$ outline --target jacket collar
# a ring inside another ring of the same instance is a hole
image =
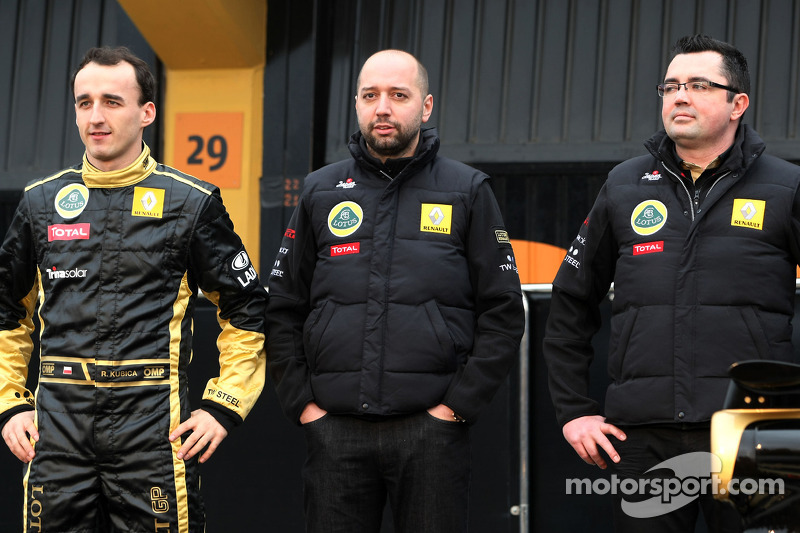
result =
[[[438,151],[440,143],[437,130],[434,128],[428,128],[421,131],[420,142],[414,155],[400,174],[407,175],[411,175],[434,158]],[[348,148],[352,156],[358,164],[372,171],[377,172],[385,171],[385,165],[375,158],[370,155],[366,150],[361,132],[357,130],[350,138],[348,144]]]
[[[766,147],[764,142],[753,128],[745,124],[740,124],[737,130],[736,136],[732,145],[721,163],[718,172],[746,170],[764,151]],[[677,157],[674,143],[662,129],[645,142],[645,146],[652,155],[670,168],[680,173],[680,162]]]
[[[86,154],[84,154],[82,167],[82,177],[85,184],[88,188],[116,188],[128,186],[135,184],[143,180],[151,174],[157,165],[156,161],[150,156],[150,148],[143,142],[143,150],[139,157],[129,166],[123,169],[114,171],[104,172],[93,166],[88,160]]]

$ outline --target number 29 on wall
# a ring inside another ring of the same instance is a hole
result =
[[[242,155],[244,114],[240,112],[229,113],[177,113],[175,117],[175,133],[174,142],[176,167],[186,172],[223,188],[239,188],[241,184]]]

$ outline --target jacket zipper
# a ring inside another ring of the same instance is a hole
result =
[[[697,188],[693,197],[685,183],[680,177],[665,164],[662,161],[662,166],[671,174],[676,178],[683,187],[688,197],[690,206],[691,220],[694,221],[695,217],[695,209],[699,209],[699,202],[701,189]],[[729,174],[730,174],[730,170],[729,170],[717,178],[710,187],[706,195],[707,197],[716,185],[721,180]]]

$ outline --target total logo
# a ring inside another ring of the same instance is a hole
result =
[[[63,240],[90,239],[90,223],[81,223],[79,224],[56,224],[48,226],[48,242]]]
[[[235,272],[235,277],[242,287],[245,287],[250,284],[253,280],[257,279],[257,274],[250,262],[249,257],[243,249],[231,260],[230,265],[231,269]]]
[[[69,270],[59,270],[55,265],[51,269],[47,270],[49,280],[50,279],[84,278],[85,278],[87,274],[87,270],[83,269],[76,268]]]

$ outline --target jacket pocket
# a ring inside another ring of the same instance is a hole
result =
[[[335,311],[336,305],[328,300],[326,300],[321,307],[314,309],[309,315],[304,326],[304,349],[311,371],[314,372],[316,368],[316,354],[318,353],[321,340],[328,326]]]
[[[622,381],[625,377],[623,374],[623,369],[631,337],[639,312],[639,308],[633,307],[619,315],[612,317],[608,361],[608,372],[613,381]]]
[[[435,301],[429,301],[419,305],[390,304],[385,324],[386,330],[385,356],[384,371],[391,372],[444,374],[454,372],[456,368],[456,345],[449,331],[450,326]]]
[[[741,309],[741,315],[753,342],[753,346],[756,352],[757,358],[762,359],[770,358],[770,353],[769,342],[762,326],[755,311],[752,307],[745,307]]]
[[[448,325],[436,302],[431,300],[425,304],[425,308],[442,352],[445,356],[445,360],[452,362],[452,368],[456,368],[456,349],[455,344],[451,336]]]

